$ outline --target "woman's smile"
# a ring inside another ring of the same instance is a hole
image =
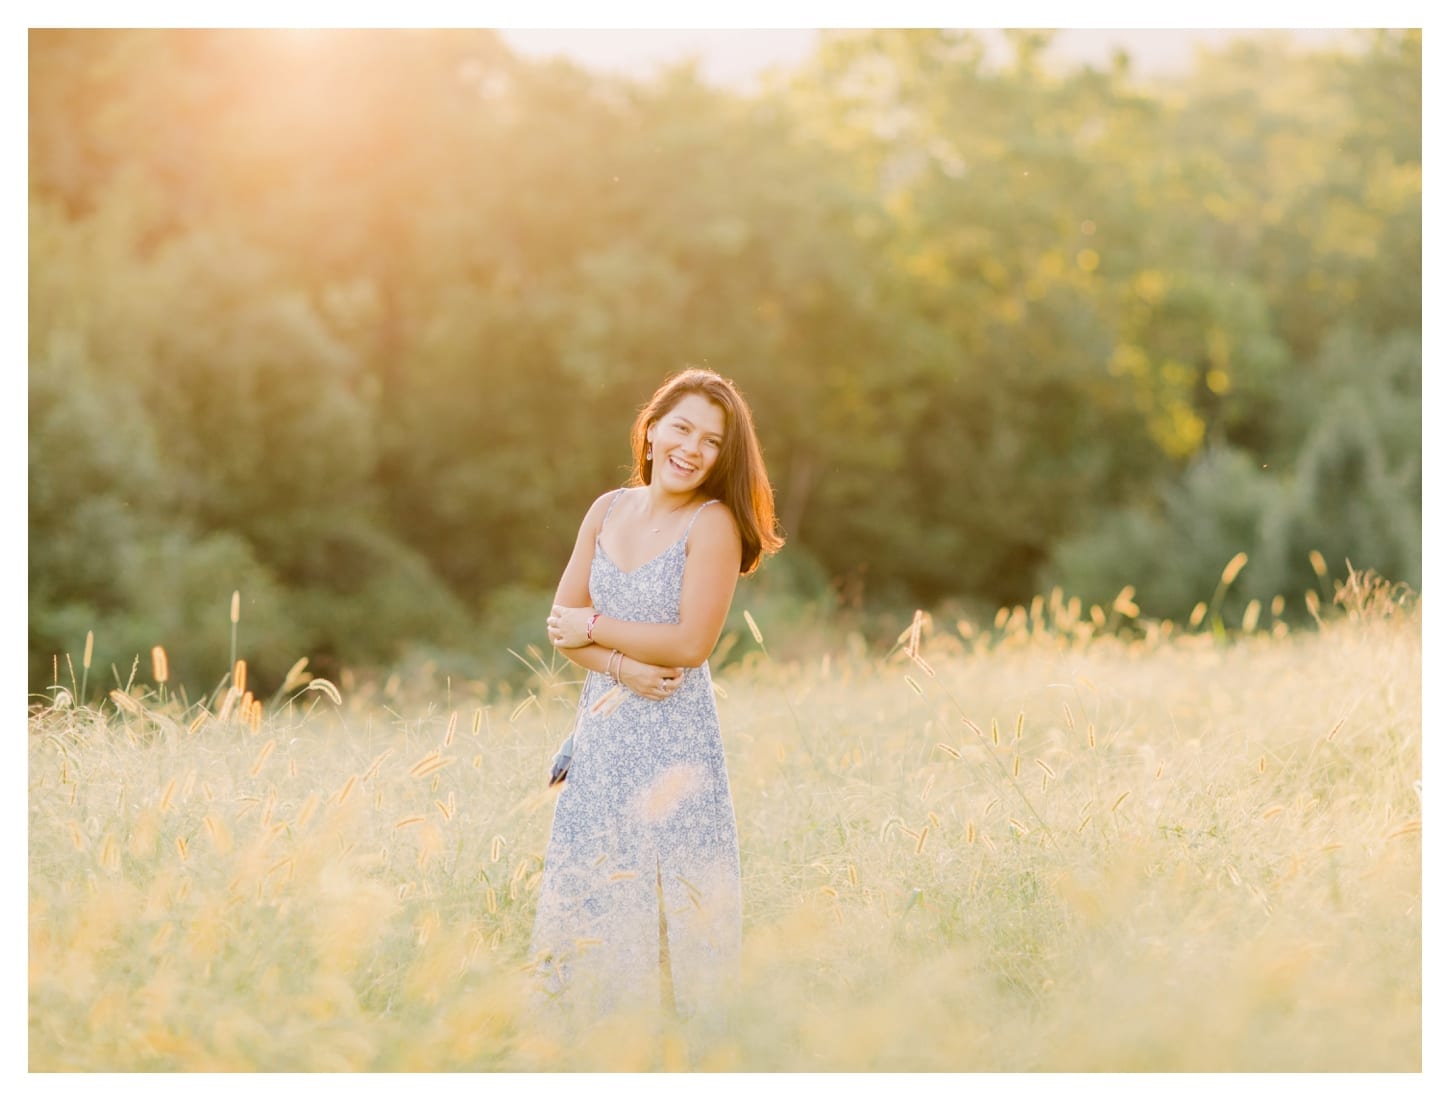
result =
[[[653,470],[671,490],[685,491],[695,489],[705,481],[719,455],[725,431],[725,414],[718,405],[701,395],[689,393],[652,427],[650,439],[654,453]]]

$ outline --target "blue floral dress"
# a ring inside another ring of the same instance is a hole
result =
[[[591,671],[586,677],[574,738],[574,757],[556,805],[539,894],[532,946],[545,992],[591,1013],[659,1006],[688,1018],[713,1005],[735,977],[741,937],[740,877],[737,833],[710,673],[708,664],[686,670],[678,689],[658,702],[615,687],[609,677]],[[620,570],[596,541],[588,585],[593,607],[607,617],[640,622],[677,622],[688,535],[706,501],[675,544],[634,570]]]

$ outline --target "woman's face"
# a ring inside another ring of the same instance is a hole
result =
[[[702,486],[719,457],[724,444],[726,425],[725,413],[718,405],[701,394],[693,393],[686,395],[648,429],[647,435],[653,451],[651,481],[672,492],[690,493]]]

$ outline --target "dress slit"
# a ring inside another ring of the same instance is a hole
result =
[[[661,1007],[672,1015],[676,1012],[669,946],[668,925],[662,881],[661,869],[657,858],[656,867],[656,890],[659,913],[659,963]]]

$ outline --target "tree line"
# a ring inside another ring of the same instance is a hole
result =
[[[755,94],[711,88],[688,64],[641,82],[517,56],[488,31],[32,30],[29,35],[29,647],[33,690],[93,631],[103,668],[165,644],[179,679],[201,687],[228,667],[230,593],[242,592],[245,647],[257,677],[278,679],[293,662],[383,666],[423,653],[458,671],[492,670],[532,639],[589,499],[627,474],[626,430],[636,408],[666,374],[695,362],[734,377],[754,406],[790,547],[760,575],[760,598],[841,610],[1019,603],[1053,586],[1102,603],[1130,583],[1143,615],[1183,618],[1240,550],[1250,561],[1231,598],[1246,602],[1314,587],[1309,551],[1420,585],[1421,47],[1419,32],[1367,32],[1347,47],[1307,52],[1269,34],[1236,40],[1174,79],[1146,80],[1121,53],[1105,66],[1052,67],[1046,32],[1018,32],[1003,63],[972,32],[876,30],[828,34],[812,57]]]

